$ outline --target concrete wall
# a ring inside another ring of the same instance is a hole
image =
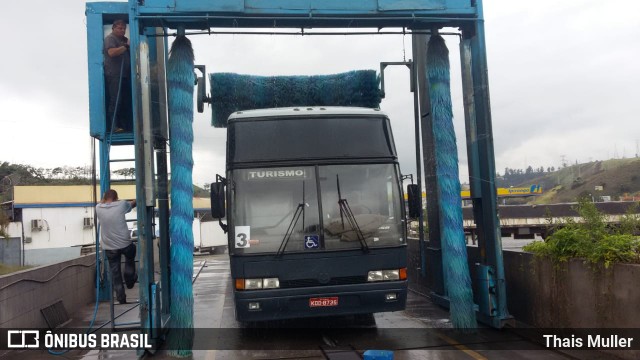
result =
[[[616,264],[607,269],[597,267],[579,260],[572,260],[565,263],[555,264],[549,260],[536,257],[530,253],[515,251],[503,251],[506,278],[507,300],[508,309],[517,321],[539,328],[638,328],[640,324],[640,264]],[[409,239],[408,275],[411,289],[419,292],[428,293],[432,283],[431,276],[422,277],[419,272],[420,262],[418,240]],[[471,277],[475,279],[475,264],[480,255],[477,247],[467,247]],[[640,359],[640,351],[612,351],[611,353],[624,359]]]
[[[58,247],[60,248],[40,249],[26,249],[24,252],[24,266],[38,266],[58,263],[70,260],[80,257],[82,249],[81,247]]]
[[[640,264],[616,264],[607,269],[595,267],[580,260],[572,260],[566,263],[555,264],[548,260],[539,258],[530,253],[505,251],[504,256],[509,310],[518,320],[537,327],[610,328],[637,328],[640,323],[640,289],[638,285],[640,277]]]
[[[0,328],[46,328],[47,325],[40,310],[62,299],[66,312],[71,316],[75,310],[95,300],[95,255],[87,255],[82,257],[61,263],[34,268],[6,275],[0,276]]]
[[[15,237],[6,238],[0,237],[0,264],[18,266],[22,264],[21,238]]]
[[[507,302],[509,311],[517,320],[533,326],[544,328],[572,327],[579,328],[637,328],[640,323],[640,286],[637,286],[640,276],[640,264],[616,264],[606,269],[587,264],[580,260],[572,260],[566,263],[555,264],[548,260],[539,258],[530,253],[515,251],[503,251],[507,292]],[[420,266],[419,245],[417,240],[409,239],[408,275],[411,289],[422,292],[427,292],[432,288],[430,276],[422,277],[419,271]],[[468,251],[471,278],[475,278],[475,264],[478,260],[479,252],[477,247],[467,247]]]
[[[549,260],[535,257],[532,253],[504,251],[508,309],[517,320],[539,328],[639,328],[640,322],[640,264],[616,264],[607,269],[597,267],[576,259],[563,263],[555,264]],[[629,360],[640,358],[640,351],[628,350],[624,351],[603,351],[620,358]]]

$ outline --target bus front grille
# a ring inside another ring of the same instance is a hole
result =
[[[327,286],[338,285],[357,284],[366,283],[367,281],[366,276],[349,276],[345,277],[338,277],[332,278],[327,282],[322,283],[317,279],[304,279],[286,280],[280,281],[280,288],[297,288],[304,287]]]

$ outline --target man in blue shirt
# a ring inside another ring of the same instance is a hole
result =
[[[132,131],[132,103],[131,98],[130,63],[129,40],[125,35],[127,24],[122,20],[117,20],[113,22],[112,31],[104,40],[104,65],[106,88],[107,102],[107,119],[108,129],[118,132],[123,131]],[[113,119],[115,113],[115,129],[110,129]]]
[[[133,243],[126,223],[125,214],[131,211],[136,205],[136,200],[128,201],[119,200],[117,192],[113,188],[106,191],[100,204],[96,205],[96,211],[101,230],[101,245],[108,259],[112,280],[112,287],[120,304],[126,303],[126,294],[123,285],[123,277],[121,271],[121,259],[123,254],[125,258],[125,262],[124,281],[128,289],[132,288],[137,280],[137,276],[135,266],[136,247]]]

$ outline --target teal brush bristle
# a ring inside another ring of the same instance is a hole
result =
[[[436,174],[438,186],[440,221],[443,255],[443,270],[446,290],[450,301],[450,314],[452,322],[455,328],[464,329],[472,329],[477,327],[470,276],[467,259],[466,243],[464,237],[457,150],[455,133],[453,123],[452,107],[450,85],[450,70],[447,47],[442,36],[432,36],[429,42],[427,58],[427,70],[433,122],[436,162]]]
[[[217,127],[226,127],[227,116],[236,111],[254,109],[297,106],[350,106],[376,108],[380,106],[381,96],[379,89],[379,80],[375,70],[358,70],[339,74],[311,76],[256,76],[231,73],[210,73],[212,113],[212,126]]]
[[[170,232],[171,246],[170,262],[171,266],[171,330],[169,333],[168,344],[172,356],[184,357],[192,355],[193,333],[193,288],[192,284],[193,266],[193,250],[194,246],[192,225],[193,219],[193,183],[192,178],[193,160],[192,155],[193,127],[194,56],[190,41],[184,36],[178,36],[173,43],[167,66],[168,98],[170,126],[171,198]]]

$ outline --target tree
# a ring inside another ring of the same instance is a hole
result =
[[[10,237],[7,231],[7,228],[9,224],[9,218],[8,218],[4,209],[0,208],[0,237],[2,237],[6,239]]]
[[[114,171],[115,174],[122,176],[126,178],[130,178],[129,177],[133,179],[135,175],[135,168],[131,167],[129,168],[125,168],[117,170]]]
[[[54,178],[58,178],[63,172],[63,169],[60,167],[56,167],[51,170],[51,174]]]

